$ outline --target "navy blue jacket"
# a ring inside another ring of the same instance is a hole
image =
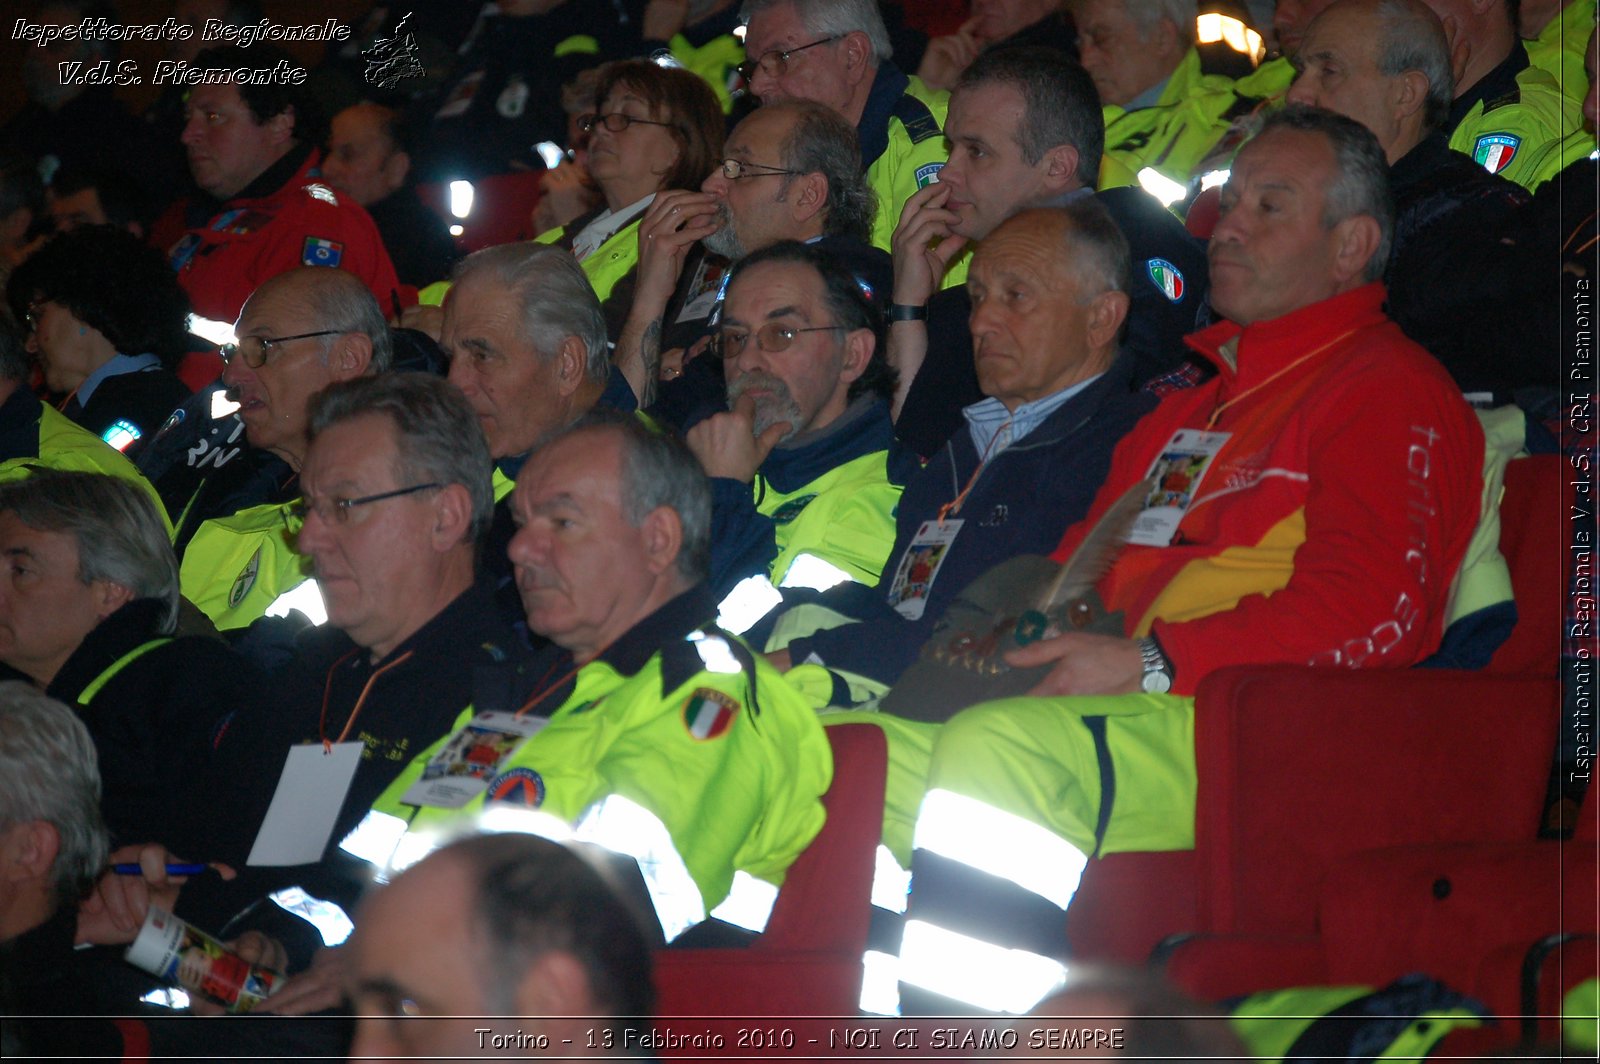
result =
[[[1082,518],[1106,476],[1115,445],[1158,400],[1151,394],[1135,391],[1135,358],[1125,351],[1102,377],[1063,404],[1031,432],[994,457],[955,516],[965,521],[936,576],[920,620],[909,621],[887,605],[888,588],[921,524],[937,517],[940,507],[955,498],[980,463],[969,431],[958,431],[905,488],[897,517],[897,538],[878,588],[840,587],[820,596],[821,603],[863,620],[791,641],[791,659],[798,664],[814,653],[827,666],[892,685],[914,661],[950,602],[964,587],[996,565],[1022,553],[1050,554],[1065,529]]]

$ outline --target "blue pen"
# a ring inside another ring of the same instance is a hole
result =
[[[201,874],[208,870],[209,866],[203,863],[169,863],[165,866],[165,870],[168,875],[181,875],[185,876]],[[116,874],[123,875],[143,875],[143,870],[138,862],[114,863],[110,869]]]

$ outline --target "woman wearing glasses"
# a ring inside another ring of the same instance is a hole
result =
[[[37,359],[47,392],[64,416],[131,456],[154,435],[191,392],[171,370],[184,348],[188,300],[161,255],[130,234],[110,226],[87,226],[54,238],[12,274],[8,287],[9,302],[27,331],[27,348]]]
[[[659,67],[650,61],[630,60],[603,67],[597,88],[598,112],[580,118],[580,127],[589,134],[588,167],[603,195],[604,206],[561,229],[551,230],[536,239],[572,249],[601,299],[610,335],[618,336],[631,303],[637,256],[637,224],[657,192],[667,188],[696,188],[721,158],[724,120],[714,93],[702,80],[684,70]]]

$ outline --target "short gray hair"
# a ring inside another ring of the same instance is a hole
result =
[[[362,333],[370,339],[373,347],[368,374],[382,373],[390,369],[393,362],[393,349],[388,324],[375,297],[358,277],[341,269],[317,268],[323,277],[309,288],[307,300],[319,328],[336,329],[343,333]]]
[[[568,336],[576,337],[586,348],[585,371],[590,380],[603,386],[609,379],[611,364],[604,316],[591,282],[570,252],[553,245],[524,242],[492,246],[469,255],[456,266],[452,280],[457,286],[483,276],[510,290],[516,300],[524,335],[542,359],[553,359]]]
[[[1198,0],[1122,0],[1122,9],[1138,25],[1142,39],[1148,38],[1159,22],[1164,20],[1171,22],[1176,26],[1180,41],[1191,47],[1196,43],[1196,27],[1198,16]]]
[[[494,501],[491,480],[492,462],[481,427],[463,395],[445,380],[427,373],[404,371],[334,383],[310,400],[308,437],[312,440],[332,426],[367,414],[386,416],[394,426],[397,444],[396,475],[401,482],[417,483],[460,484],[468,490],[473,505],[467,542],[476,549],[492,521]]]
[[[859,139],[856,129],[830,108],[810,100],[786,99],[765,106],[761,109],[792,113],[795,121],[781,147],[781,166],[802,173],[821,173],[828,183],[828,196],[824,235],[853,237],[867,243],[876,213],[876,196],[862,173]],[[783,190],[785,194],[794,181],[794,174],[784,177]]]
[[[180,591],[178,563],[157,505],[150,493],[126,478],[97,473],[44,469],[26,478],[0,486],[0,512],[10,512],[31,529],[70,535],[76,540],[79,557],[79,578],[85,585],[104,580],[128,588],[137,599],[155,599],[165,606],[158,623],[162,633],[170,634],[175,628]]]
[[[1023,98],[1024,110],[1017,128],[1018,146],[1027,165],[1036,165],[1051,148],[1070,144],[1079,153],[1075,178],[1084,188],[1097,188],[1104,147],[1105,129],[1101,100],[1091,77],[1081,65],[1057,49],[1031,46],[993,49],[980,54],[959,77],[953,93],[966,92],[988,84],[1009,85]]]
[[[875,0],[746,0],[740,11],[741,24],[747,25],[756,14],[781,5],[791,5],[804,29],[816,37],[842,37],[853,32],[865,32],[871,45],[875,62],[880,65],[892,58],[893,48],[880,10]]]
[[[709,482],[698,460],[678,437],[650,430],[637,416],[598,406],[540,446],[540,451],[567,437],[584,432],[613,434],[622,444],[620,491],[625,519],[637,529],[656,508],[667,507],[677,512],[682,528],[682,543],[675,563],[681,576],[693,584],[705,579],[709,571],[712,508]]]
[[[1128,292],[1130,287],[1131,253],[1127,239],[1098,198],[1092,195],[1085,195],[1058,209],[1070,223],[1065,234],[1065,253],[1074,266],[1087,298],[1092,298],[1108,291]]]
[[[84,895],[100,873],[108,853],[108,834],[100,811],[101,783],[96,749],[85,725],[71,709],[23,681],[0,682],[0,829],[38,820],[55,826],[60,846],[51,870],[58,899],[68,905]]]
[[[1335,180],[1326,187],[1322,223],[1328,230],[1352,216],[1365,215],[1373,218],[1380,226],[1380,241],[1364,271],[1366,281],[1379,280],[1387,266],[1393,226],[1393,217],[1386,157],[1374,134],[1359,122],[1328,110],[1295,104],[1273,114],[1266,119],[1256,139],[1279,128],[1315,134],[1326,139],[1333,151],[1336,169]]]
[[[1426,132],[1441,128],[1447,119],[1455,94],[1455,84],[1447,38],[1438,16],[1419,0],[1379,0],[1373,9],[1378,22],[1378,45],[1376,62],[1379,72],[1388,77],[1397,77],[1409,71],[1421,72],[1427,80],[1423,119]]]

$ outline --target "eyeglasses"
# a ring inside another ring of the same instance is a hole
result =
[[[323,522],[342,526],[348,524],[352,512],[355,508],[428,490],[438,489],[445,485],[435,482],[431,482],[355,498],[332,497],[325,499],[301,499],[283,506],[281,511],[290,529],[297,532],[304,524],[307,517],[314,512]]]
[[[768,166],[764,164],[748,163],[732,158],[727,158],[721,161],[720,167],[723,177],[728,180],[738,180],[749,177],[783,175],[799,175],[801,171]]]
[[[225,366],[231,365],[235,359],[240,359],[251,368],[259,368],[269,360],[273,347],[295,340],[341,334],[344,330],[323,330],[319,331],[280,337],[244,337],[220,347],[219,352]]]
[[[578,127],[582,132],[589,133],[598,125],[603,125],[605,129],[614,133],[623,131],[633,124],[643,124],[675,129],[675,123],[655,121],[636,117],[620,112],[614,112],[602,115],[593,113],[582,115],[578,120]]]
[[[803,333],[826,331],[847,331],[849,327],[842,325],[798,328],[771,321],[753,333],[760,351],[772,354],[781,353],[789,349],[797,337]],[[725,360],[739,357],[745,349],[752,334],[748,330],[736,329],[724,329],[711,337],[708,347],[712,354]]]
[[[740,64],[736,69],[745,82],[750,82],[758,68],[772,78],[780,78],[786,74],[792,56],[805,50],[842,39],[842,35],[834,35],[807,44],[786,50],[775,50],[764,53],[758,59]]]

